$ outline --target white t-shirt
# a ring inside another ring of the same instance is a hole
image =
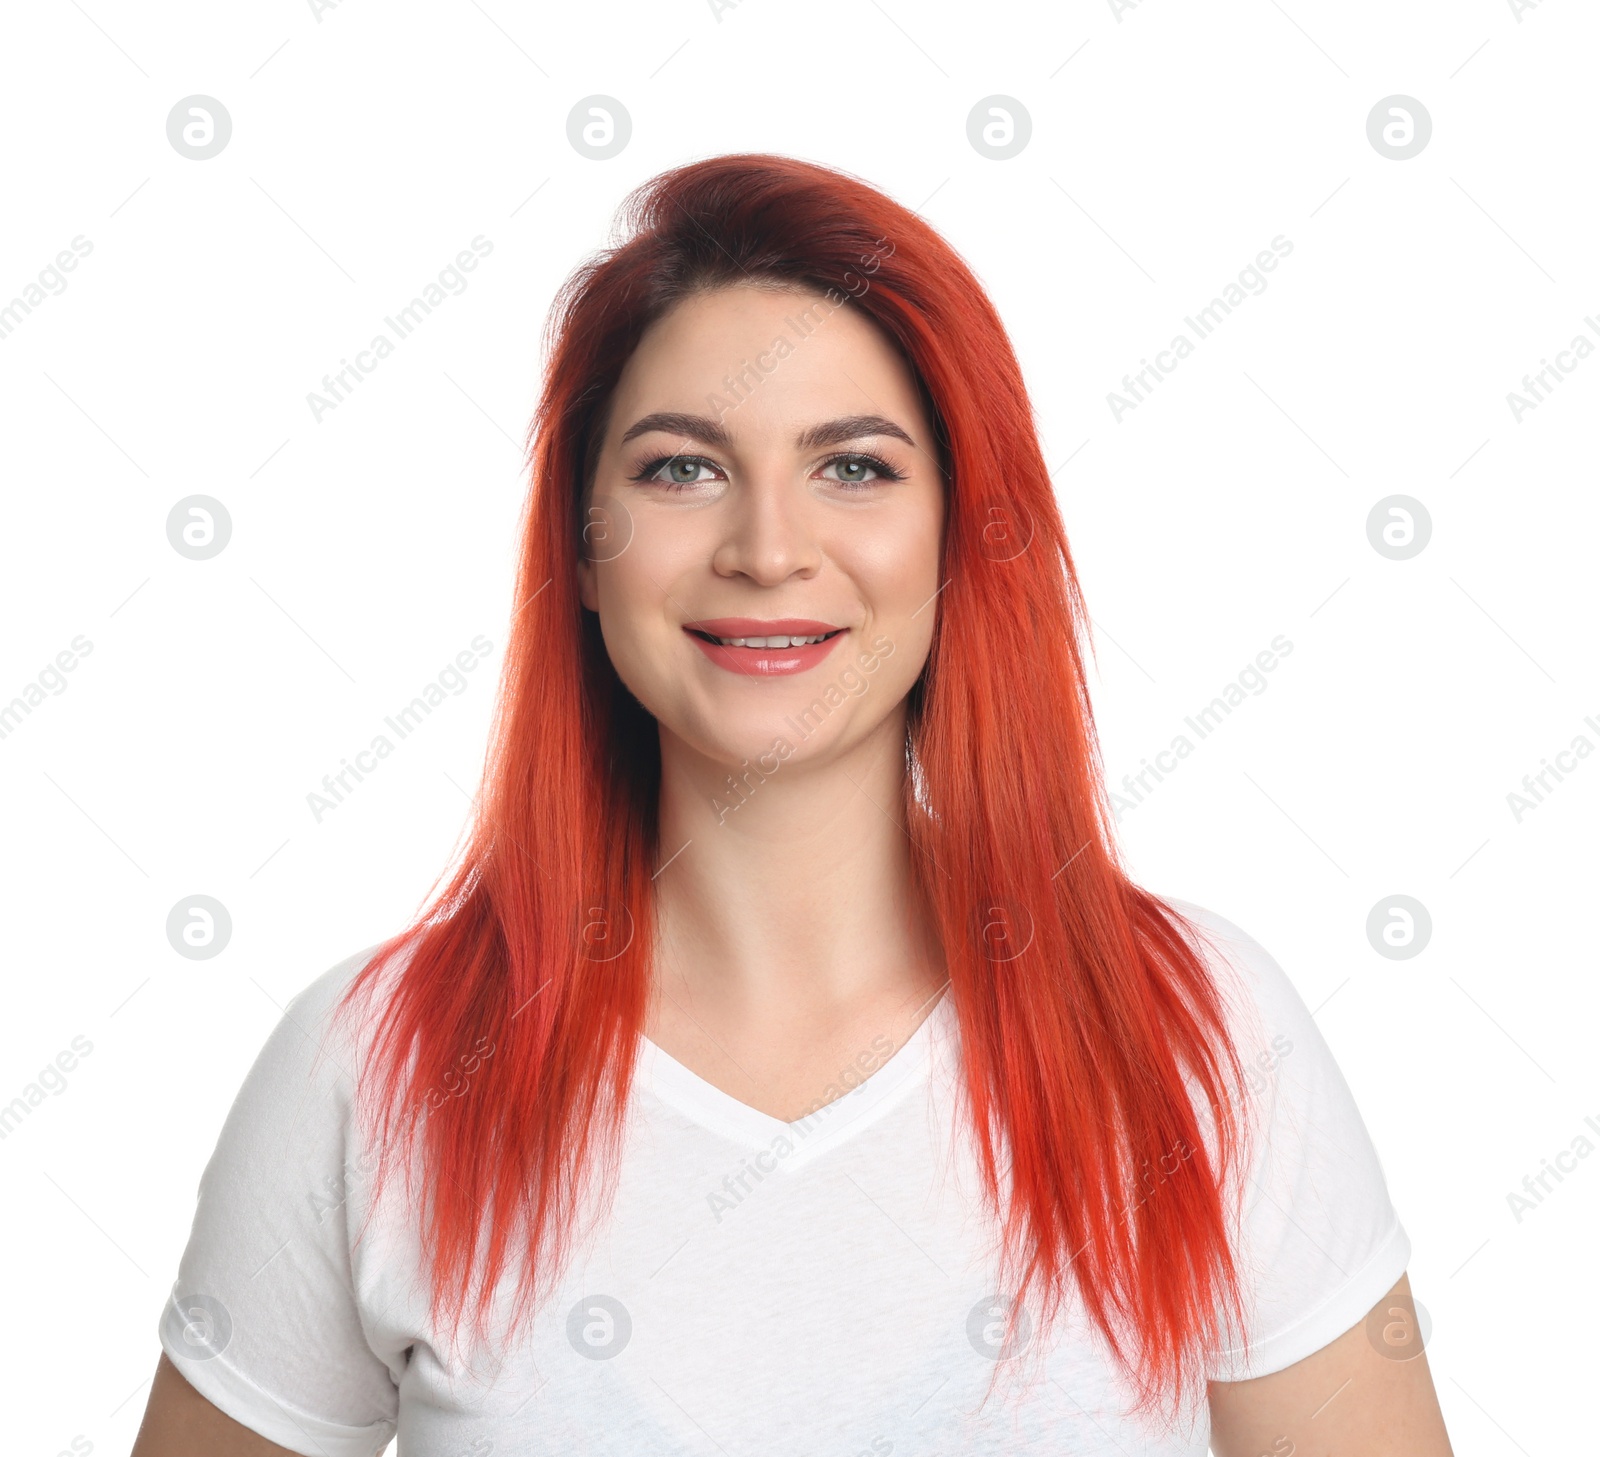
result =
[[[553,1453],[837,1457],[995,1453],[1197,1457],[1207,1451],[1209,1420],[1203,1401],[1174,1430],[1129,1419],[1129,1398],[1074,1301],[1052,1330],[1042,1379],[982,1402],[998,1352],[994,1227],[982,1213],[976,1169],[955,1115],[957,1026],[948,992],[902,1048],[865,1053],[859,1086],[791,1126],[736,1101],[643,1039],[614,1205],[514,1344],[456,1363],[428,1317],[413,1212],[393,1179],[365,1240],[356,1244],[371,1163],[352,1119],[354,1049],[326,1036],[335,998],[376,947],[328,970],[292,1002],[246,1079],[201,1182],[197,1216],[160,1329],[163,1347],[192,1385],[234,1419],[296,1453],[369,1457],[398,1435],[400,1457],[479,1457]],[[1404,1272],[1411,1248],[1388,1197],[1380,1164],[1349,1090],[1303,1001],[1276,961],[1235,925],[1183,901],[1168,902],[1225,939],[1213,971],[1237,991],[1236,1038],[1252,1082],[1250,1117],[1261,1122],[1239,1233],[1254,1344],[1249,1365],[1229,1356],[1208,1373],[1221,1381],[1263,1375],[1301,1360],[1359,1322]]]

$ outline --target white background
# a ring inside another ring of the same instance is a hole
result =
[[[1506,1197],[1600,1119],[1593,922],[1599,755],[1587,758],[1518,822],[1506,796],[1580,734],[1600,747],[1594,639],[1596,357],[1518,421],[1506,395],[1600,316],[1595,200],[1597,15],[1578,1],[1323,1],[951,6],[746,0],[716,16],[705,0],[555,8],[502,0],[233,7],[62,2],[8,13],[0,302],[19,294],[80,234],[93,251],[0,342],[4,403],[0,706],[21,694],[80,633],[93,649],[0,743],[10,1002],[0,1028],[0,1105],[81,1035],[94,1050],[0,1142],[7,1280],[8,1451],[49,1457],[81,1435],[99,1452],[126,1452],[138,1423],[199,1175],[236,1088],[287,999],[325,968],[401,927],[451,858],[476,780],[508,614],[524,431],[537,386],[543,316],[562,276],[599,245],[626,190],[665,167],[722,150],[773,150],[848,168],[920,211],[968,258],[1014,333],[1096,627],[1098,716],[1111,780],[1136,771],[1280,633],[1294,649],[1250,699],[1121,822],[1136,877],[1232,917],[1274,952],[1305,996],[1357,1094],[1415,1248],[1411,1281],[1432,1322],[1430,1358],[1457,1452],[1538,1455],[1589,1443],[1600,1157],[1583,1158],[1518,1221]],[[320,824],[305,798],[481,632],[492,660]],[[1280,233],[1294,252],[1143,404],[1117,421],[1106,397]],[[316,421],[305,398],[480,233],[493,253],[345,402]],[[168,911],[198,893],[228,907],[233,939],[215,960],[184,960],[166,941]],[[234,533],[224,553],[192,562],[167,544],[168,511],[194,493],[224,502]],[[1034,129],[1020,156],[995,162],[968,144],[967,113],[992,93],[1021,101]],[[634,131],[618,157],[592,161],[567,142],[568,111],[595,92],[622,102]],[[1434,928],[1421,955],[1391,961],[1368,944],[1368,911],[1395,893],[1422,901]],[[1396,162],[1368,143],[1367,113],[1394,93],[1422,101],[1434,131],[1420,155]],[[217,157],[196,162],[168,144],[167,114],[194,93],[222,101],[234,133]],[[1395,493],[1424,503],[1433,533],[1420,555],[1390,561],[1368,543],[1368,511]]]

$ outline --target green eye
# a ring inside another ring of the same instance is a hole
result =
[[[697,481],[704,462],[692,457],[679,457],[667,463],[663,468],[664,474],[662,478],[674,484],[691,484]]]
[[[702,456],[681,456],[658,457],[645,463],[629,478],[636,482],[660,484],[675,489],[706,483],[721,478],[718,468]]]
[[[846,454],[835,457],[824,465],[823,471],[824,477],[849,485],[862,485],[882,481],[898,480],[903,478],[885,463],[875,457],[862,454]]]

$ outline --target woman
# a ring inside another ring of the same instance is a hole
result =
[[[1119,866],[1078,653],[1084,612],[1018,366],[1002,326],[969,269],[920,218],[850,176],[777,156],[725,156],[659,176],[631,199],[629,238],[569,279],[554,317],[500,712],[473,839],[452,880],[410,931],[332,968],[295,1001],[247,1079],[206,1173],[136,1457],[293,1452],[368,1455],[397,1433],[405,1457],[471,1453],[1141,1453],[1448,1453],[1404,1274],[1410,1251],[1358,1112],[1301,999],[1268,954],[1230,922],[1135,887]]]

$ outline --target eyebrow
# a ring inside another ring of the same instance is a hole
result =
[[[891,436],[916,449],[916,443],[903,428],[882,415],[855,415],[841,417],[813,425],[800,432],[795,442],[798,449],[815,449],[869,436]],[[640,418],[620,437],[623,444],[639,435],[656,431],[687,437],[718,448],[728,449],[732,443],[730,434],[720,422],[709,417],[677,412],[655,412]]]

